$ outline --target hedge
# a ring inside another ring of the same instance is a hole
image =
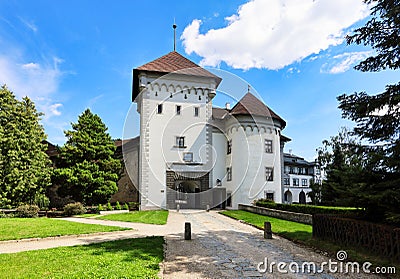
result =
[[[299,213],[315,215],[313,214],[326,214],[346,216],[354,216],[359,215],[364,210],[355,208],[335,207],[328,207],[311,205],[293,204],[280,204],[265,200],[259,200],[255,202],[256,207],[257,206],[274,209]]]

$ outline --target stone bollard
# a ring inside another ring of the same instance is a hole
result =
[[[189,222],[185,222],[185,226],[184,237],[185,240],[191,240],[191,223]]]
[[[178,213],[180,209],[180,206],[181,205],[177,204],[177,208],[176,209]]]
[[[206,210],[206,212],[209,212],[210,211],[210,207],[207,203]]]
[[[272,239],[272,234],[271,223],[269,222],[264,222],[264,238],[267,239]]]

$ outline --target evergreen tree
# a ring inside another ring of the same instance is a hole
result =
[[[363,148],[359,142],[352,136],[347,128],[342,128],[337,136],[333,136],[330,140],[323,140],[323,147],[317,149],[318,153],[318,160],[321,165],[322,170],[324,170],[326,176],[320,188],[315,188],[321,192],[314,195],[320,195],[322,204],[327,205],[364,207],[360,202],[360,189],[362,186],[362,180],[363,174],[367,160],[363,155]]]
[[[79,117],[77,123],[72,123],[72,130],[64,132],[68,140],[64,146],[60,148],[60,157],[59,168],[55,170],[54,177],[54,183],[60,185],[58,192],[60,196],[69,197],[76,201],[82,202],[86,204],[93,204],[106,203],[113,194],[118,190],[117,183],[120,174],[121,166],[120,161],[113,156],[116,148],[110,136],[107,132],[108,129],[99,116],[86,109]]]
[[[42,196],[43,196],[46,188],[50,183],[50,160],[45,152],[46,146],[43,142],[46,138],[43,127],[39,123],[42,113],[38,113],[33,102],[26,96],[21,102],[15,98],[14,94],[4,85],[0,89],[0,206],[9,205],[17,205],[23,203],[28,203],[32,204]]]
[[[344,94],[338,97],[343,117],[347,118],[356,122],[354,133],[372,144],[364,149],[364,155],[369,158],[370,176],[365,182],[366,186],[364,190],[365,202],[369,202],[368,209],[400,214],[400,103],[400,82],[393,84],[387,85],[384,91],[375,95],[369,95],[363,91],[348,95]],[[395,70],[400,69],[400,0],[365,0],[367,4],[373,5],[371,9],[371,19],[362,27],[355,30],[353,35],[347,37],[347,43],[370,45],[375,51],[376,55],[369,57],[354,68],[364,72],[375,72],[388,69]]]

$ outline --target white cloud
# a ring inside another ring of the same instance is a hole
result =
[[[190,54],[194,52],[203,58],[200,63],[204,66],[218,66],[222,61],[234,68],[246,69],[257,68],[280,69],[313,54],[317,54],[322,50],[342,43],[344,30],[365,17],[369,14],[368,8],[361,0],[309,0],[305,1],[291,0],[253,0],[238,7],[238,13],[225,18],[228,26],[218,29],[211,29],[202,35],[200,31],[201,20],[195,19],[184,29],[181,37],[186,53]]]
[[[8,88],[19,98],[27,96],[33,100],[40,111],[45,112],[45,120],[53,116],[58,116],[62,114],[58,109],[63,105],[60,103],[54,103],[52,100],[52,95],[56,93],[58,90],[60,79],[63,73],[59,68],[59,64],[63,61],[55,56],[51,58],[52,62],[48,63],[44,62],[40,63],[28,62],[30,63],[21,63],[19,58],[4,55],[0,55],[0,84],[7,84]]]
[[[60,78],[62,74],[61,70],[59,69],[60,59],[56,57],[51,58],[52,62],[50,63],[42,62],[44,63],[21,63],[10,56],[0,55],[0,83],[6,83],[11,90],[13,90],[15,95],[19,97],[28,96],[35,100],[41,97],[45,97],[57,91]]]
[[[351,69],[354,65],[372,55],[372,51],[361,51],[359,52],[348,52],[334,56],[330,61],[322,65],[321,70],[322,73],[325,73],[336,74],[345,72]]]
[[[63,105],[60,103],[55,103],[57,104],[53,104],[49,106],[49,109],[52,115],[60,116],[61,114],[61,113],[58,109],[62,107]]]
[[[19,17],[20,21],[24,24],[26,24],[24,25],[35,33],[39,30],[38,29],[34,22],[33,21],[29,21],[21,17]]]

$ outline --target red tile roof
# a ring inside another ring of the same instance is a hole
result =
[[[186,74],[191,75],[215,78],[221,80],[219,77],[209,72],[190,60],[186,58],[177,52],[173,51],[157,59],[143,65],[137,68],[137,70],[142,71],[148,71],[166,73],[170,73],[178,71],[182,74]]]
[[[286,125],[286,122],[278,115],[252,94],[249,91],[232,109],[230,112],[233,115],[255,115],[260,116],[271,117],[281,122],[283,129]]]
[[[133,82],[136,83],[138,73],[142,71],[150,72],[165,73],[165,74],[175,72],[186,75],[206,77],[214,78],[218,86],[222,79],[201,67],[195,63],[175,51],[173,51],[165,55],[141,66],[133,70]],[[135,87],[139,85],[133,84],[132,100],[134,100],[138,94],[138,88]]]

